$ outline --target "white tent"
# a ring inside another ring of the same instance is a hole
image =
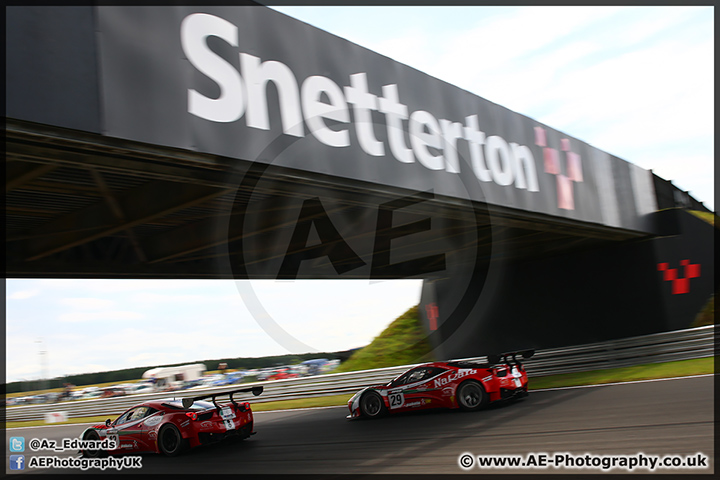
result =
[[[155,378],[158,384],[167,382],[193,380],[200,378],[206,370],[205,364],[190,364],[186,365],[169,367],[160,367],[151,369],[143,373],[142,378],[148,379]]]

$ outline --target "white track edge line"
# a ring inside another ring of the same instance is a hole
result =
[[[688,376],[672,377],[656,379],[650,379],[630,381],[585,385],[545,388],[543,389],[529,390],[529,393],[562,390],[585,388],[589,388],[611,386],[631,384],[655,382],[661,381],[685,379],[706,377],[715,375],[715,373],[711,373],[709,374],[690,375]]]

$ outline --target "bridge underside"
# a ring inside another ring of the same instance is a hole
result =
[[[677,208],[652,214],[662,236],[640,233],[417,192],[408,191],[215,156],[9,120],[6,130],[6,277],[11,278],[78,278],[351,279],[424,278],[420,305],[421,318],[437,358],[458,358],[518,347],[547,348],[688,327],[713,289],[712,226]],[[694,275],[681,271],[683,291],[658,272],[659,264],[671,269],[691,264]]]
[[[640,238],[645,234],[442,197],[272,167],[257,169],[248,162],[9,120],[6,132],[6,221],[7,277],[180,278],[279,278],[277,264],[271,257],[308,254],[317,268],[295,270],[294,278],[398,278],[408,274],[403,269],[353,268],[332,262],[333,269],[323,268],[323,262],[330,266],[332,246],[344,241],[363,262],[369,265],[384,254],[415,260],[425,251],[441,249],[458,259],[480,253],[479,262],[502,256],[510,260],[540,258],[601,247],[612,243]],[[286,240],[297,233],[303,219],[317,230],[300,236],[294,251],[285,246],[270,252],[264,241],[282,230]],[[406,224],[416,224],[416,229],[402,234],[397,228],[402,206],[413,207],[406,212]],[[376,220],[378,209],[389,209],[396,212],[385,225]],[[337,235],[316,237],[324,220]],[[337,226],[337,218],[357,219],[354,225]],[[392,203],[417,193],[423,198],[404,203]],[[428,266],[409,273],[417,278],[434,267]],[[317,199],[315,211],[307,200]],[[325,251],[311,248],[324,243]],[[428,217],[432,224],[420,225]],[[386,241],[377,241],[385,233]]]

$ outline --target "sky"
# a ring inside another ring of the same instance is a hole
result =
[[[665,178],[714,210],[714,39],[713,7],[272,7],[278,10],[422,71],[552,127]],[[22,280],[6,281],[6,378],[8,382],[69,374],[228,357],[249,357],[313,351],[336,351],[365,346],[395,318],[419,301],[421,281],[265,281],[239,282],[215,280]],[[279,334],[273,322],[286,332]]]
[[[714,7],[438,7],[298,7],[272,7],[272,8],[410,66],[547,125],[645,169],[650,169],[714,210]]]
[[[96,372],[126,368],[188,362],[209,359],[268,356],[292,353],[340,351],[365,346],[392,321],[419,302],[421,280],[378,281],[356,280],[333,281],[325,280],[298,281],[152,280],[45,279],[7,279],[6,366],[6,381],[33,380],[87,372]],[[267,314],[293,339],[291,344],[283,346],[284,339],[268,326]],[[209,370],[216,369],[217,365],[205,365]]]

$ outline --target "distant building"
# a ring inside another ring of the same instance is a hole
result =
[[[207,368],[204,364],[190,364],[186,365],[169,367],[161,367],[150,369],[143,373],[142,379],[154,379],[156,388],[161,389],[164,387],[171,386],[173,382],[177,382],[200,379]]]

